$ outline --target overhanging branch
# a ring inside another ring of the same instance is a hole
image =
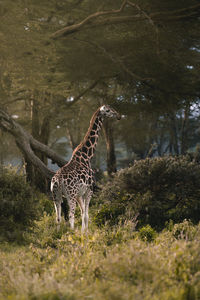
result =
[[[51,38],[56,39],[79,31],[85,29],[106,25],[110,25],[120,23],[126,23],[131,22],[142,21],[147,19],[151,24],[155,26],[155,23],[166,22],[175,22],[181,20],[188,20],[192,18],[198,18],[200,15],[200,4],[198,4],[184,8],[171,11],[164,11],[148,14],[145,12],[137,5],[131,1],[126,0],[122,2],[122,6],[118,9],[107,11],[100,11],[92,14],[88,16],[80,22],[63,28],[55,32],[51,36]],[[140,13],[133,15],[131,10],[129,15],[125,15],[127,16],[120,15],[123,11],[125,7],[132,8],[132,7],[136,8]],[[116,15],[118,16],[113,16],[106,18],[104,17],[108,15]],[[101,19],[98,18],[101,17]]]
[[[87,23],[92,23],[93,19],[95,19],[101,16],[103,16],[111,14],[117,14],[123,11],[123,10],[126,5],[127,1],[125,0],[124,0],[120,8],[115,10],[105,11],[101,11],[94,13],[90,15],[80,22],[80,23],[69,26],[66,27],[60,30],[59,30],[53,34],[52,35],[53,39],[54,38],[64,35],[62,34],[72,33],[79,30],[79,29],[85,25],[89,24]]]

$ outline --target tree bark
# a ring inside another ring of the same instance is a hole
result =
[[[11,116],[1,109],[0,110],[0,128],[10,133],[15,139],[17,145],[23,154],[26,160],[27,160],[31,163],[43,174],[46,179],[50,180],[54,174],[54,172],[47,167],[35,154],[35,151],[38,151],[43,154],[47,157],[51,159],[54,163],[56,163],[61,167],[67,163],[63,158],[58,155],[46,145],[45,145],[37,140],[30,134],[24,130],[22,126],[15,121],[13,120]]]
[[[66,129],[69,142],[72,149],[73,151],[77,146],[79,144],[76,143],[74,139],[68,124],[67,123],[67,128]]]
[[[185,108],[183,113],[184,113],[183,119],[182,120],[181,137],[181,154],[183,155],[185,154],[188,147],[188,136],[187,132],[188,122],[190,110],[190,104],[188,104]]]
[[[116,168],[116,162],[115,149],[113,135],[113,130],[111,122],[107,120],[104,120],[103,128],[104,136],[105,134],[107,152],[107,171],[109,176],[112,176],[112,173],[115,173],[117,169]]]
[[[48,144],[49,136],[49,116],[47,115],[43,118],[42,125],[40,120],[41,118],[39,103],[37,99],[33,99],[32,102],[32,109],[31,113],[32,117],[32,136],[37,140],[46,145]],[[28,166],[32,163],[31,162],[27,160],[26,163],[26,168],[27,174],[30,179],[31,184],[32,184],[38,187],[40,191],[45,192],[47,192],[48,188],[48,182],[44,176],[39,172],[41,171],[37,168],[33,166]],[[35,155],[47,166],[48,161],[46,155],[37,150],[35,150]],[[27,173],[32,172],[32,175]]]
[[[170,134],[171,148],[173,144],[174,151],[176,155],[179,155],[179,151],[178,136],[177,129],[176,118],[175,113],[171,113],[169,116],[170,120]],[[172,153],[172,149],[170,149],[171,151]]]

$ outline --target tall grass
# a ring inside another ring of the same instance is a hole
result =
[[[182,300],[187,299],[195,300],[200,299],[200,225],[193,226],[190,222],[186,221],[180,224],[173,225],[159,234],[154,234],[151,227],[146,227],[139,231],[135,231],[135,224],[128,222],[122,226],[98,228],[92,227],[87,235],[81,235],[79,229],[73,233],[63,223],[58,231],[52,216],[45,216],[36,223],[32,233],[27,236],[28,242],[26,246],[21,246],[8,243],[2,243],[0,249],[0,299],[18,300],[29,299],[33,300],[42,299],[49,300],[64,299],[106,299],[110,300],[131,299],[149,299],[153,300],[162,299],[178,299]],[[145,240],[145,234],[152,237]]]

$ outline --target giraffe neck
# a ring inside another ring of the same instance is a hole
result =
[[[90,125],[86,134],[83,140],[76,148],[73,152],[72,157],[72,159],[82,163],[88,164],[94,155],[95,149],[98,141],[99,133],[102,127],[103,119],[99,112],[99,110],[97,110],[92,117],[90,123]]]

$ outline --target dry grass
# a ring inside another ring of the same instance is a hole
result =
[[[135,225],[130,223],[120,227],[97,229],[92,227],[87,236],[82,236],[78,230],[73,233],[66,230],[66,226],[62,225],[59,232],[54,224],[52,217],[45,216],[38,224],[32,235],[28,237],[29,242],[25,247],[6,243],[1,244],[0,253],[0,299],[19,300],[25,300],[48,299],[52,300],[61,299],[103,299],[112,300],[131,299],[142,300],[148,299],[154,300],[161,299],[165,300],[186,299],[196,300],[200,298],[200,226],[188,226],[188,222],[176,226],[170,231],[165,231],[155,236],[152,242],[142,241],[139,233],[133,230]],[[181,235],[177,235],[180,230]]]

